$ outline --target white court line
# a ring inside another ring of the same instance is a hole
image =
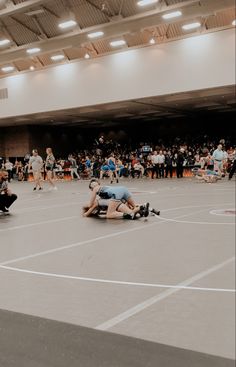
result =
[[[69,245],[67,245],[53,249],[26,256],[4,262],[5,263],[0,263],[0,265],[6,265],[15,262],[38,256],[39,256],[63,250],[69,248],[78,246],[89,243],[95,242],[101,239],[103,239],[117,236],[118,235],[131,232],[149,227],[154,226],[161,223],[165,223],[167,221],[165,220],[160,220],[160,221],[133,228],[122,231],[117,232],[103,236],[94,238],[93,239],[80,242]],[[51,221],[39,222],[38,223],[28,224],[20,226],[15,227],[11,227],[7,229],[0,229],[0,232],[7,231],[15,229],[25,228],[31,226],[50,223],[56,221],[54,220]],[[167,209],[166,211],[175,210],[183,208],[190,208],[188,207],[179,207],[171,209]],[[176,219],[185,217],[189,215],[189,213],[176,217]],[[64,218],[64,220],[72,218],[78,218],[75,216],[72,217]],[[61,219],[55,220],[58,221],[63,220],[63,218]],[[156,216],[156,218],[160,219],[160,217]],[[195,206],[198,207],[203,207],[201,206]],[[207,205],[205,206],[209,206],[211,205]],[[197,213],[199,212],[198,210]],[[195,213],[190,213],[193,214]]]
[[[153,222],[150,224],[148,224],[141,226],[129,229],[123,231],[115,232],[103,236],[97,237],[87,240],[56,248],[44,251],[18,258],[14,259],[1,263],[0,262],[0,266],[10,264],[16,262],[21,261],[40,256],[44,255],[49,254],[71,248],[95,242],[108,238],[110,238],[127,233],[142,229],[149,227],[154,226],[162,222]]]
[[[22,225],[10,227],[2,229],[0,229],[0,232],[5,232],[19,229],[31,227],[43,224],[54,223],[66,220],[75,219],[73,218],[78,218],[78,216],[69,216],[71,217],[66,217],[50,220],[43,221],[29,224]]]
[[[29,207],[17,210],[14,211],[14,213],[28,213],[39,210],[38,211],[42,210],[51,209],[62,207],[81,204],[84,202],[80,201],[75,202],[77,203],[73,202],[69,203],[68,202],[63,204],[58,204],[50,206],[42,207]]]
[[[218,216],[222,216],[226,217],[230,216],[231,218],[231,216],[235,217],[235,213],[231,214],[230,212],[230,214],[226,213],[227,214],[223,213],[216,212],[220,210],[212,210],[211,209],[210,214]],[[221,209],[221,211],[223,210],[227,211],[226,210],[230,211],[235,212],[235,208],[231,208],[229,209]]]
[[[53,195],[55,194],[55,196],[46,198],[43,194],[38,194],[33,198],[28,199],[24,199],[22,196],[18,197],[17,201],[18,203],[22,203],[30,201],[38,201],[40,198],[40,203],[43,201],[48,201],[64,199],[68,199],[73,198],[73,195],[88,195],[88,193],[78,192],[79,193],[71,192],[67,195],[62,196],[56,195],[58,194],[58,190],[57,192],[51,192],[47,191],[49,192],[44,192],[44,194]],[[27,195],[26,197],[28,197]]]
[[[18,213],[28,213],[39,210],[43,210],[60,207],[72,205],[82,204],[85,202],[79,201],[78,201],[75,203],[57,204],[53,206],[41,207],[28,207],[22,208],[18,210],[17,209],[13,212]],[[191,206],[179,207],[175,208],[167,209],[162,210],[162,212],[171,211],[171,210],[188,208],[203,207],[215,205],[231,205],[231,203],[228,204],[226,203],[222,204],[211,204],[195,206]],[[56,198],[52,199],[55,200]]]
[[[220,206],[224,205],[222,206],[228,205],[232,205],[231,201],[230,203],[218,203],[218,204],[216,203],[200,205],[195,205],[187,206],[177,207],[166,209],[161,210],[162,212],[166,212],[171,211],[182,209],[201,208],[215,206],[213,207],[220,205]]]
[[[42,272],[27,270],[22,268],[12,267],[1,265],[0,264],[0,268],[13,271],[20,272],[28,274],[50,277],[66,279],[70,279],[84,281],[94,282],[101,283],[105,283],[129,286],[155,287],[156,288],[168,288],[181,290],[195,290],[199,291],[222,292],[227,292],[232,293],[236,292],[236,289],[222,288],[216,288],[196,287],[176,285],[157,284],[153,283],[131,282],[115,280],[102,279],[85,277],[73,276],[62,274],[50,273],[46,272]]]
[[[204,221],[206,222],[196,221],[180,221],[176,219],[171,219],[160,216],[159,216],[161,220],[168,222],[173,222],[183,224],[189,224],[206,225],[235,225],[235,223],[233,222],[212,222]],[[195,214],[197,213],[193,213],[191,214]],[[201,212],[200,210],[199,212]]]
[[[133,316],[151,306],[159,302],[182,289],[181,287],[185,287],[190,285],[199,280],[220,269],[226,265],[234,261],[235,257],[229,259],[208,269],[197,274],[176,285],[177,288],[173,289],[169,289],[165,291],[160,293],[160,294],[150,298],[143,302],[133,307],[105,322],[95,327],[95,329],[102,330],[107,330],[111,328]]]

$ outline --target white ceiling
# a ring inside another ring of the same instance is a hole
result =
[[[158,43],[168,42],[176,39],[193,36],[197,34],[216,31],[232,27],[232,22],[235,18],[235,0],[161,0],[155,5],[140,8],[137,4],[138,0],[0,0],[0,39],[10,39],[10,44],[0,47],[0,77],[6,76],[1,67],[11,65],[15,67],[15,72],[28,71],[31,65],[38,69],[54,64],[50,57],[58,53],[63,53],[65,57],[62,63],[83,58],[87,52],[93,58],[116,51],[110,45],[110,41],[119,38],[126,40],[126,45],[117,50],[120,51],[135,47],[145,47],[150,46],[149,42],[152,37]],[[78,24],[72,29],[63,31],[57,26],[60,22],[69,18],[75,20]],[[168,21],[163,19],[162,15],[173,10],[181,10],[182,16]],[[198,30],[183,31],[182,26],[187,23],[198,21],[202,24]],[[104,36],[91,42],[87,35],[95,31],[104,31]],[[38,46],[41,50],[37,55],[29,56],[25,50]]]
[[[195,36],[204,33],[217,31],[233,27],[232,22],[235,18],[235,0],[160,0],[156,5],[140,8],[137,4],[137,0],[0,0],[0,39],[9,39],[10,43],[0,48],[0,79],[7,75],[1,70],[3,66],[13,65],[16,70],[12,73],[28,72],[31,65],[38,69],[47,68],[54,64],[50,57],[58,53],[63,53],[65,57],[60,63],[65,63],[83,58],[87,52],[93,58],[113,52],[118,52],[137,47],[151,47],[149,42],[152,37],[156,43],[170,42],[177,39]],[[140,120],[147,121],[199,115],[203,113],[218,113],[235,112],[235,86],[226,87],[158,97],[148,98],[136,101],[128,101],[63,111],[52,111],[45,113],[1,119],[0,126],[31,124],[74,125],[83,126],[88,123],[92,125],[102,124],[117,123],[124,121]],[[72,30],[61,31],[57,25],[62,21],[69,18],[76,20],[77,26]],[[181,10],[183,16],[168,21],[163,19],[162,15],[173,10]],[[199,29],[186,32],[182,30],[182,25],[197,21],[202,24]],[[126,45],[116,50],[111,48],[110,41],[119,38],[126,40]],[[86,35],[95,31],[104,31],[104,36],[91,42]],[[29,56],[26,52],[27,48],[40,47],[41,51],[37,55]]]

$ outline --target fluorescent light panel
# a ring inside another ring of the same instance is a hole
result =
[[[4,72],[9,72],[14,70],[15,68],[12,66],[5,66],[7,67],[3,67],[0,69]]]
[[[30,48],[32,49],[28,49],[26,52],[29,54],[33,54],[38,52],[42,50],[39,48]]]
[[[11,41],[8,39],[3,39],[1,40],[0,41],[0,46],[3,46],[9,44]]]
[[[159,1],[157,0],[141,0],[136,3],[140,6],[146,6],[157,3]]]
[[[185,30],[189,30],[197,28],[201,26],[201,23],[197,22],[192,23],[188,24],[182,26],[183,29]]]
[[[127,43],[123,40],[116,40],[118,41],[114,41],[110,42],[110,45],[113,47],[117,47],[125,45]]]
[[[63,22],[58,25],[61,29],[64,29],[72,27],[78,24],[77,23],[77,22],[73,20],[70,20]]]
[[[100,37],[104,35],[104,32],[100,31],[96,32],[90,33],[89,32],[88,37],[92,39],[95,38]]]
[[[173,12],[167,13],[162,16],[162,18],[167,20],[170,19],[181,16],[182,14],[182,12],[180,11],[177,11]]]
[[[51,56],[51,58],[53,61],[57,61],[61,60],[65,58],[65,56],[60,54],[61,55],[57,55]]]

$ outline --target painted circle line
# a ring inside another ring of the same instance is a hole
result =
[[[223,222],[212,222],[204,221],[206,222],[196,221],[186,221],[178,220],[178,218],[182,218],[181,217],[177,217],[176,219],[166,218],[160,215],[158,218],[166,222],[171,222],[188,224],[192,224],[211,225],[232,225],[236,224],[232,222],[231,223]],[[197,207],[203,208],[205,207],[206,208],[210,206],[223,205],[231,205],[231,203],[225,203],[223,204],[210,204],[198,206],[188,206],[173,208],[161,210],[161,212],[166,212],[181,209],[186,209],[199,208]],[[186,216],[193,214],[197,214],[195,213],[188,213],[188,214],[181,216],[183,217]],[[227,209],[224,209],[224,210],[228,210]],[[228,209],[229,210],[231,210],[232,209]],[[204,211],[207,209],[203,210]]]
[[[70,279],[84,281],[99,283],[105,283],[121,285],[137,286],[148,287],[163,288],[183,290],[195,290],[199,291],[218,292],[224,292],[235,293],[236,289],[222,288],[197,287],[190,286],[184,285],[177,285],[159,284],[151,283],[133,282],[114,280],[95,278],[83,277],[61,274],[34,271],[21,268],[12,267],[1,265],[0,268],[12,271],[24,273],[38,276],[51,277],[62,279]]]

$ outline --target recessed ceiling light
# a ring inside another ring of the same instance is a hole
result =
[[[32,54],[40,52],[42,50],[39,48],[30,48],[32,49],[27,49],[27,51],[25,51],[29,54]]]
[[[236,26],[236,18],[234,21],[233,19],[232,25],[235,26]]]
[[[100,37],[104,35],[104,32],[100,31],[96,32],[90,33],[89,32],[88,37],[92,39],[95,38]]]
[[[30,70],[32,71],[36,69],[35,68],[34,66],[30,66]]]
[[[57,61],[61,60],[65,58],[65,56],[61,54],[57,55],[51,56],[51,58],[53,61]]]
[[[151,38],[149,42],[151,44],[155,44],[155,39],[153,38]]]
[[[117,47],[125,45],[127,43],[123,40],[116,40],[118,41],[114,41],[110,42],[110,45],[113,47]]]
[[[10,43],[11,41],[8,39],[1,39],[0,42],[0,46],[4,46]]]
[[[136,3],[140,6],[146,6],[157,3],[159,1],[157,0],[141,0]]]
[[[163,19],[170,19],[181,16],[182,14],[182,12],[180,11],[177,11],[173,12],[167,13],[162,16]]]
[[[69,20],[64,22],[63,22],[58,25],[61,29],[64,29],[72,27],[77,25],[77,22],[73,20]]]
[[[196,22],[188,24],[182,26],[183,29],[185,30],[189,30],[197,28],[201,26],[201,23],[199,22]]]
[[[15,68],[12,66],[5,66],[7,67],[3,67],[0,69],[4,72],[9,72],[14,70]]]
[[[90,57],[90,56],[87,52],[84,57],[85,59],[89,59]]]

